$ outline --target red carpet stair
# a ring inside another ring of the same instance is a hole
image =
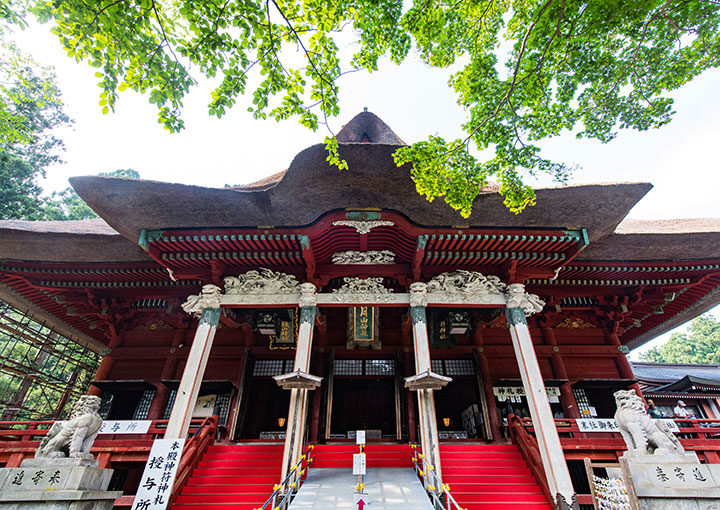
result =
[[[274,484],[279,482],[283,449],[283,444],[271,445],[239,444],[226,446],[220,445],[210,446],[174,504],[171,510],[250,510],[260,507],[272,493]]]
[[[367,468],[412,468],[410,445],[406,444],[368,444],[365,449]],[[352,468],[352,455],[359,452],[359,446],[352,444],[342,445],[316,445],[313,451],[314,457],[312,468]]]
[[[449,485],[451,493],[461,507],[470,510],[553,510],[548,502],[532,473],[515,445],[495,445],[443,444],[439,447],[444,482]]]

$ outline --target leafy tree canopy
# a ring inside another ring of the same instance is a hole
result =
[[[447,74],[461,106],[468,112],[464,140],[446,140],[435,136],[395,152],[397,164],[411,163],[419,192],[431,200],[440,197],[467,217],[477,193],[491,178],[499,181],[508,207],[517,212],[534,203],[535,195],[522,178],[543,171],[564,182],[572,168],[543,156],[537,142],[567,130],[607,143],[622,127],[643,130],[661,126],[671,119],[673,101],[667,95],[707,69],[717,66],[720,55],[720,3],[716,0],[420,0],[406,4],[396,0],[27,0],[40,21],[54,20],[54,30],[69,55],[95,66],[102,90],[99,103],[105,112],[115,107],[119,93],[127,88],[147,94],[158,109],[160,123],[173,132],[183,128],[181,113],[184,96],[202,76],[218,80],[209,102],[209,114],[220,116],[236,104],[240,95],[250,91],[249,111],[257,118],[294,119],[313,130],[339,113],[338,80],[343,73],[359,69],[375,71],[383,57],[399,64],[414,48],[426,64],[443,69],[457,63],[461,70]],[[351,56],[338,48],[338,32],[350,30],[357,43]],[[326,138],[329,161],[346,168],[333,137]],[[470,144],[481,151],[483,160],[469,154]]]
[[[720,322],[710,315],[702,315],[691,322],[687,333],[674,333],[666,343],[652,348],[639,356],[642,361],[671,363],[720,364]]]
[[[47,166],[60,161],[60,152],[64,149],[62,141],[54,135],[55,128],[69,124],[70,120],[64,112],[54,73],[51,69],[41,67],[19,49],[10,39],[9,29],[15,26],[24,26],[22,5],[16,3],[0,3],[0,219],[43,219],[41,195],[42,190],[37,183],[38,178],[44,176]]]

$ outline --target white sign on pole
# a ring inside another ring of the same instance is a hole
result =
[[[356,444],[358,445],[362,445],[366,444],[366,431],[364,430],[357,430],[356,433]]]
[[[366,454],[353,454],[353,475],[366,475]]]
[[[173,485],[182,453],[185,439],[155,439],[153,444],[131,510],[165,510],[168,504]]]

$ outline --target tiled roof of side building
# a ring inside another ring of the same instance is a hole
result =
[[[714,364],[681,364],[661,363],[639,362],[631,362],[634,373],[639,380],[646,380],[656,382],[663,382],[668,383],[676,381],[686,376],[690,376],[720,382],[720,365]]]

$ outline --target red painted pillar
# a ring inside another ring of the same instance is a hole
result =
[[[635,379],[634,373],[630,364],[624,352],[618,351],[614,359],[620,377],[624,379]],[[618,348],[622,345],[617,335],[613,330],[606,333],[606,337],[608,344]],[[644,400],[642,392],[638,383],[628,386],[633,389],[640,398]]]
[[[115,359],[111,350],[122,346],[124,338],[123,333],[119,334],[113,334],[108,346],[111,351],[107,356],[104,356],[99,366],[94,378],[94,381],[101,381],[109,379],[115,360]],[[88,392],[89,395],[98,396],[102,395],[102,390],[99,388],[91,385]]]
[[[160,373],[160,380],[153,383],[155,386],[155,396],[148,412],[148,420],[158,420],[162,419],[167,404],[168,396],[170,389],[162,383],[162,381],[172,379],[177,368],[178,361],[175,352],[178,347],[184,344],[187,337],[188,329],[176,329],[172,341],[169,354]]]
[[[310,430],[310,442],[317,443],[318,441],[320,419],[322,399],[322,394],[321,387],[313,390],[312,410],[312,414]],[[327,384],[327,378],[323,373],[324,363],[324,356],[317,356],[314,360],[314,368],[313,372],[316,374],[323,374],[324,379],[324,384]]]
[[[486,355],[482,352],[478,352],[478,360],[483,382],[485,396],[488,412],[488,417],[494,441],[500,441],[503,436],[502,435],[495,397],[493,393],[488,360]]]
[[[554,376],[559,379],[569,379],[563,358],[559,352],[559,348],[557,344],[555,333],[551,327],[542,327],[542,336],[545,344],[553,347],[553,353],[551,356],[551,366]],[[567,418],[581,418],[576,401],[569,382],[560,385],[560,399],[564,413]]]

